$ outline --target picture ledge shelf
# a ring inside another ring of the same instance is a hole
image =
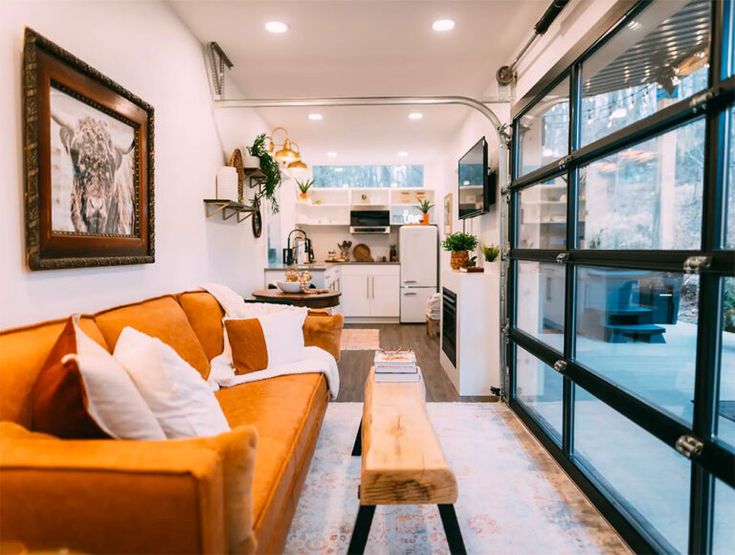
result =
[[[203,199],[206,206],[206,214],[207,218],[214,216],[218,213],[222,214],[223,220],[227,220],[235,216],[237,217],[237,222],[240,223],[244,221],[255,212],[257,211],[257,207],[232,200],[222,199]]]

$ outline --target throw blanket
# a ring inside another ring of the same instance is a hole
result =
[[[331,354],[316,346],[304,347],[304,355],[301,360],[245,374],[237,375],[232,364],[232,355],[226,336],[224,353],[212,359],[208,383],[215,392],[220,387],[230,387],[243,383],[267,379],[283,375],[313,373],[323,373],[327,380],[332,399],[336,398],[339,392],[339,373],[336,361]],[[286,310],[298,312],[308,312],[307,308],[267,303],[245,303],[243,298],[227,286],[213,283],[205,283],[201,287],[214,296],[225,312],[225,318],[253,318]]]

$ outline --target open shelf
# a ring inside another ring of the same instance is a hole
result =
[[[218,213],[222,214],[224,220],[228,220],[236,215],[239,224],[258,210],[253,206],[226,199],[203,199],[206,207],[206,214],[207,218],[214,216]]]

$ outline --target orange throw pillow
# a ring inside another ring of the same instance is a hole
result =
[[[69,319],[40,372],[34,385],[32,396],[32,422],[34,430],[63,438],[74,439],[166,439],[163,431],[124,368],[109,353],[80,330],[73,318]]]
[[[109,438],[87,411],[88,403],[86,392],[76,358],[66,356],[77,353],[77,342],[75,326],[70,318],[49,355],[38,377],[33,390],[33,423],[34,429],[60,437],[84,439]]]
[[[248,319],[229,319],[224,321],[228,340],[232,353],[232,362],[236,375],[244,374],[268,368],[268,354],[266,342],[262,327],[257,317]]]

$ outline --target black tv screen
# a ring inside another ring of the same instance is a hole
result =
[[[495,172],[488,170],[488,157],[487,142],[483,136],[459,161],[458,168],[458,210],[460,219],[470,218],[488,212],[490,204],[494,203]]]

